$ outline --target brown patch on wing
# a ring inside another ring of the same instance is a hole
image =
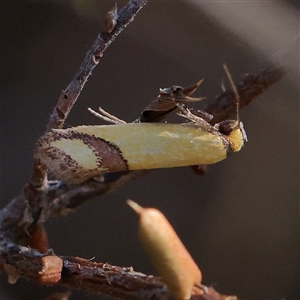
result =
[[[41,160],[57,178],[67,183],[80,183],[94,176],[106,173],[124,171],[128,170],[128,165],[126,159],[124,159],[121,152],[117,146],[103,139],[91,135],[83,134],[73,130],[67,130],[65,131],[58,131],[49,133],[39,139],[37,150],[35,157]],[[52,142],[63,139],[74,140],[80,140],[88,147],[92,150],[96,158],[98,168],[94,169],[87,169],[77,163],[77,161],[63,151],[51,145]]]
[[[101,168],[104,168],[108,170],[108,172],[113,172],[124,171],[128,170],[128,166],[127,161],[123,156],[121,150],[114,144],[101,138],[85,134],[75,132],[75,138],[78,134],[78,138],[84,142],[90,149],[92,149],[97,158],[97,162]]]

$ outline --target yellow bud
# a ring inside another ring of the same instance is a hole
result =
[[[184,300],[190,299],[193,287],[200,284],[202,277],[201,272],[189,253],[164,215],[158,210],[154,208],[144,208],[140,206],[132,200],[127,200],[127,204],[139,215],[139,237],[141,242],[150,258],[152,263],[158,272],[162,279],[166,284],[171,292],[177,299]]]

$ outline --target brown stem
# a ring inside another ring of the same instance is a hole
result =
[[[256,73],[252,74],[246,74],[242,80],[237,83],[237,89],[239,94],[240,100],[240,109],[246,106],[253,100],[261,94],[273,84],[277,82],[286,74],[287,70],[282,67],[274,67],[270,66],[264,69],[263,69]],[[231,117],[236,116],[236,98],[234,92],[231,90],[227,90],[218,96],[217,96],[215,101],[204,109],[208,113],[213,115],[213,119],[208,123],[214,124],[224,120],[230,119]]]
[[[47,127],[46,132],[50,131],[50,130],[62,127],[67,117],[78,98],[84,86],[92,72],[99,62],[105,51],[108,47],[123,30],[126,26],[130,24],[139,11],[147,2],[147,0],[130,0],[118,13],[118,14],[114,28],[109,32],[105,30],[100,33],[91,48],[87,53],[73,80],[68,85],[65,90],[63,90],[51,115]],[[45,166],[41,165],[39,161],[34,161],[33,174],[30,182],[34,189],[40,189],[44,187],[47,170]],[[26,195],[31,192],[26,190],[25,190]],[[29,196],[30,204],[32,199]]]
[[[78,71],[68,86],[62,92],[50,118],[47,128],[47,132],[55,128],[61,128],[71,109],[78,98],[84,86],[92,72],[99,62],[105,51],[108,47],[123,30],[126,26],[130,24],[139,11],[147,2],[147,0],[130,0],[118,13],[116,24],[111,32],[105,30],[100,33],[91,48],[87,53]]]
[[[164,282],[158,277],[143,274],[135,271],[130,267],[121,267],[103,263],[99,263],[89,260],[77,257],[70,257],[58,256],[49,251],[45,254],[41,254],[35,250],[17,245],[12,242],[7,242],[6,244],[2,243],[2,255],[5,259],[4,268],[9,277],[11,282],[16,281],[20,276],[42,285],[63,286],[69,289],[77,289],[93,293],[101,293],[115,297],[119,299],[154,300],[169,300],[174,299]],[[215,289],[204,287],[200,289],[196,287],[192,294],[192,300],[216,300],[227,299],[225,295],[221,295],[214,290]]]

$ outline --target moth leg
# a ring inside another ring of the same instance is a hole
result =
[[[210,132],[214,132],[216,131],[214,128],[214,127],[201,117],[194,114],[188,109],[181,105],[178,105],[179,112],[177,114],[182,117],[186,119],[192,123],[188,123],[187,125],[190,125],[198,127],[202,129]]]
[[[226,92],[226,88],[223,80],[221,82],[221,89],[223,93]]]
[[[189,109],[192,114],[196,115],[196,116],[201,118],[208,122],[209,122],[213,119],[213,115],[210,114],[204,111],[200,110],[196,110],[192,108]]]
[[[91,113],[97,117],[98,117],[108,122],[116,125],[117,124],[126,124],[126,122],[125,121],[118,118],[117,117],[110,114],[103,109],[104,108],[99,107],[99,112],[101,113],[98,113],[90,108],[87,109],[91,112]]]

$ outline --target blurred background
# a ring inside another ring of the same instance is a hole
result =
[[[137,239],[137,218],[124,202],[129,197],[144,206],[152,206],[161,210],[170,221],[202,270],[204,284],[211,285],[220,292],[237,295],[242,299],[300,299],[299,198],[299,65],[298,53],[281,59],[282,53],[292,45],[299,43],[299,1],[269,2],[220,1],[216,2],[188,1],[150,1],[133,22],[106,51],[66,122],[66,127],[87,124],[104,124],[87,111],[87,106],[97,109],[100,105],[109,112],[127,121],[134,120],[145,106],[157,96],[158,88],[174,85],[188,86],[200,79],[206,78],[195,95],[208,97],[206,103],[194,105],[199,108],[213,100],[221,91],[221,83],[225,76],[221,64],[226,63],[236,81],[245,73],[257,72],[268,61],[291,66],[289,74],[241,111],[241,117],[246,129],[249,141],[241,152],[230,156],[227,160],[209,167],[205,176],[198,176],[189,168],[156,170],[86,204],[65,218],[50,219],[46,224],[51,246],[57,254],[82,257],[121,266],[132,266],[135,270],[150,274],[156,274]],[[61,92],[71,80],[92,43],[103,29],[106,12],[113,7],[114,1],[13,1],[1,3],[1,194],[1,208],[18,194],[30,177],[35,140],[44,132],[51,111]],[[9,285],[4,274],[1,278],[0,298],[6,300],[25,299],[44,299],[55,289],[39,286],[21,279],[14,285]],[[107,297],[74,292],[70,299],[112,299]],[[118,1],[120,8],[126,1]]]

